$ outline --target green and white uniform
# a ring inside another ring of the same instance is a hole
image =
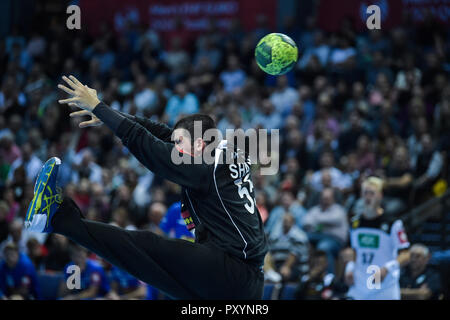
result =
[[[351,247],[356,251],[356,261],[348,263],[346,267],[346,272],[353,271],[354,279],[354,285],[349,289],[348,296],[358,300],[400,300],[400,294],[399,280],[400,274],[400,267],[397,261],[398,251],[409,247],[409,243],[401,220],[397,220],[392,223],[387,222],[383,214],[375,219],[368,220],[362,216],[358,216],[353,219],[350,234]],[[376,269],[386,267],[388,272],[385,278],[382,282],[376,283],[374,275]]]

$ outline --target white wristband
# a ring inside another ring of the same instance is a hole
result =
[[[349,273],[354,271],[355,267],[355,262],[353,261],[349,261],[346,265],[345,270],[345,274]]]
[[[400,267],[399,262],[395,259],[396,260],[392,260],[386,263],[384,266],[388,271],[389,272],[390,272],[394,269],[398,269]]]

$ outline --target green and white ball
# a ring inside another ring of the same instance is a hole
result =
[[[257,64],[262,70],[271,75],[281,75],[287,73],[293,68],[297,61],[298,55],[298,49],[294,41],[289,37],[280,33],[272,33],[263,37],[258,43],[255,49],[255,55]]]

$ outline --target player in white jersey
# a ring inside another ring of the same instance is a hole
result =
[[[362,183],[363,210],[353,218],[350,233],[351,246],[355,251],[355,261],[351,261],[346,266],[345,275],[346,281],[350,288],[347,296],[359,300],[400,300],[400,294],[399,280],[400,274],[400,268],[409,262],[409,243],[401,220],[397,220],[392,223],[387,222],[381,206],[383,181],[379,178],[370,177]]]

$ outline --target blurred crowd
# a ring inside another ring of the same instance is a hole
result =
[[[323,274],[339,277],[344,262],[352,258],[348,247],[349,218],[358,211],[360,181],[371,174],[385,180],[384,205],[386,214],[395,219],[414,207],[445,192],[449,178],[450,124],[449,33],[430,19],[415,27],[407,22],[391,30],[356,32],[350,21],[343,21],[339,31],[332,33],[321,31],[310,17],[301,25],[293,19],[286,18],[280,31],[291,37],[299,46],[299,60],[294,70],[283,76],[273,77],[261,71],[254,60],[254,48],[260,37],[273,31],[262,16],[255,30],[245,31],[237,20],[226,33],[218,30],[212,20],[207,30],[195,37],[181,30],[163,36],[141,24],[127,21],[117,33],[114,27],[103,24],[99,35],[92,37],[84,30],[71,33],[50,21],[45,31],[22,32],[17,25],[0,43],[0,220],[0,274],[9,263],[25,263],[24,271],[34,266],[36,272],[62,272],[72,261],[90,261],[84,268],[94,274],[86,282],[97,284],[95,293],[77,298],[93,297],[108,293],[101,282],[110,280],[115,271],[102,260],[70,244],[62,236],[34,234],[23,230],[23,218],[33,194],[34,181],[43,163],[50,157],[57,156],[62,159],[59,175],[59,184],[67,195],[73,198],[88,219],[110,223],[127,229],[146,229],[191,240],[192,236],[180,227],[178,213],[181,188],[147,170],[136,160],[106,126],[78,129],[81,119],[69,117],[70,108],[56,103],[62,96],[56,87],[63,75],[73,75],[99,92],[102,100],[114,109],[173,125],[180,116],[200,112],[209,114],[215,119],[220,130],[239,128],[280,129],[280,152],[270,155],[280,160],[279,174],[266,176],[255,170],[253,174],[257,205],[271,243],[271,269],[266,272],[267,280],[297,282]],[[136,298],[146,296],[135,281]],[[322,224],[323,212],[331,223]],[[329,298],[322,290],[318,298]],[[29,291],[24,298],[37,296]],[[115,299],[122,294],[115,290]]]

